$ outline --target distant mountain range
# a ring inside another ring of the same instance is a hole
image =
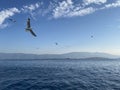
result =
[[[108,54],[106,53],[98,53],[84,52],[70,52],[72,53],[58,54],[43,54],[39,55],[35,54],[30,54],[16,53],[0,53],[0,59],[79,59],[94,58],[104,58],[113,59],[120,58],[120,56]]]

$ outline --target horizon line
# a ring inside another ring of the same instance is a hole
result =
[[[59,53],[29,53],[17,52],[0,52],[0,53],[9,54],[28,54],[41,55],[49,55],[54,54],[59,55],[63,54],[76,53],[101,53],[113,55],[118,56],[120,56],[120,54],[115,54],[104,52],[92,52],[88,51],[90,52],[85,51],[77,52],[79,51],[75,52],[71,52]]]

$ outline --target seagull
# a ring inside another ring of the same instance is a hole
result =
[[[93,38],[93,36],[90,37]]]
[[[11,18],[9,18],[10,21],[15,23],[17,21]]]
[[[57,41],[55,44],[56,45],[58,45]]]
[[[32,30],[30,23],[30,18],[28,18],[27,22],[27,26],[26,31],[29,31],[35,38],[37,36]]]

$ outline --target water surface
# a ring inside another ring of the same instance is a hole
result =
[[[120,60],[0,60],[0,90],[120,90]]]

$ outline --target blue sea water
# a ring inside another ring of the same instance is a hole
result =
[[[120,60],[0,60],[0,90],[120,90]]]

